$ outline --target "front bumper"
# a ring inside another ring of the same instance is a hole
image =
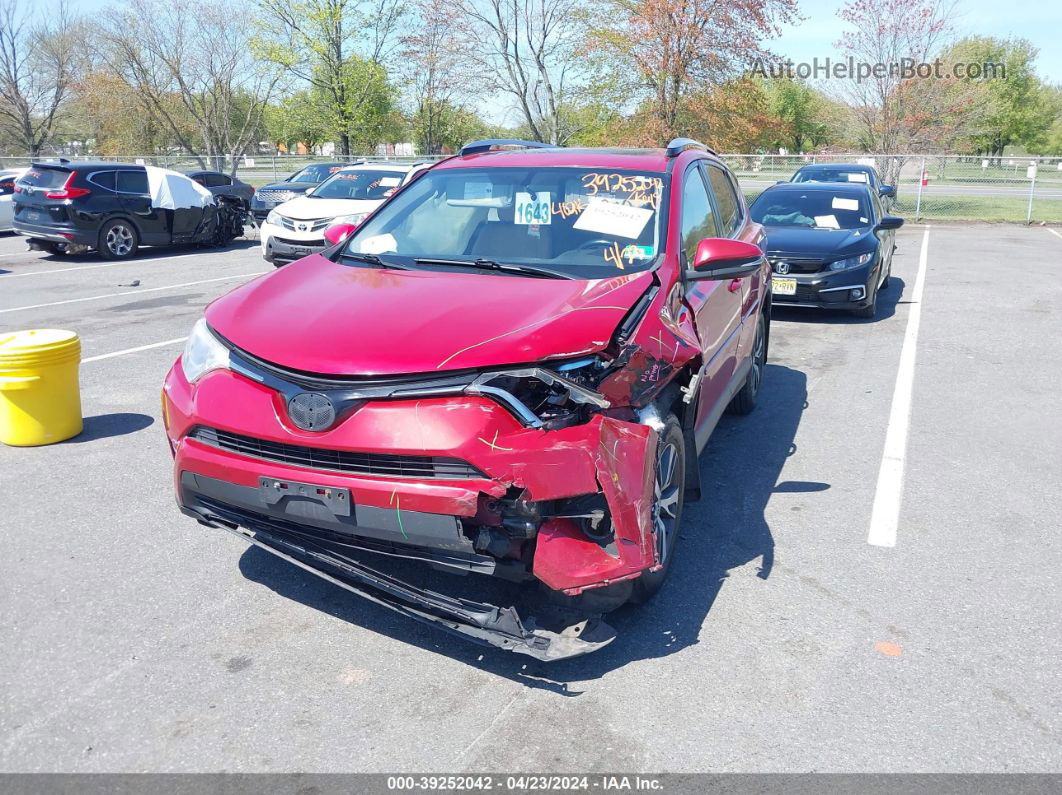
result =
[[[263,222],[260,226],[260,236],[263,258],[275,264],[291,262],[314,253],[324,250],[328,245],[320,233],[313,233],[305,235],[271,224]]]
[[[782,279],[790,278],[796,280],[796,293],[792,295],[780,295],[776,289],[772,294],[773,305],[842,309],[854,309],[867,306],[873,298],[873,289],[879,274],[879,269],[876,261],[859,267],[838,271],[809,274],[775,274],[773,278]]]

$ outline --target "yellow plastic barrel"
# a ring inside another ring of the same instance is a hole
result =
[[[83,430],[78,374],[81,352],[80,341],[76,333],[63,330],[41,329],[4,333],[0,332],[0,442],[14,446],[31,446],[55,443],[77,435]]]

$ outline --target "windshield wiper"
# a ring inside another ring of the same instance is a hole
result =
[[[408,266],[382,260],[379,256],[369,253],[346,252],[341,255],[341,259],[348,259],[371,264],[384,268],[406,270],[412,270]]]
[[[566,279],[574,279],[575,277],[565,273],[548,269],[524,265],[501,263],[489,259],[481,258],[474,260],[460,260],[441,258],[418,258],[414,260],[417,264],[440,265],[449,265],[535,276],[543,278]]]

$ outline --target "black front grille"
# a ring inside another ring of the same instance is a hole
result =
[[[274,235],[273,240],[293,247],[308,248],[323,248],[326,242],[323,238],[307,240],[302,240],[286,238]]]
[[[822,270],[824,266],[823,260],[819,259],[805,259],[791,258],[782,256],[768,255],[768,260],[772,268],[776,273],[779,272],[778,267],[778,262],[786,262],[788,265],[787,273],[816,273]]]
[[[456,458],[373,453],[333,450],[268,441],[198,425],[188,436],[207,445],[249,457],[313,469],[374,476],[431,479],[453,479],[486,478],[485,474],[467,462]]]

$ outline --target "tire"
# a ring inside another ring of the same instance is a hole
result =
[[[852,314],[859,318],[866,319],[872,319],[876,316],[877,308],[878,289],[875,289],[869,306],[861,307],[852,310]]]
[[[633,583],[630,599],[631,603],[642,604],[649,600],[662,586],[670,570],[677,544],[683,509],[686,460],[685,455],[686,446],[680,423],[673,414],[668,414],[663,428],[658,437],[656,465],[654,469],[655,484],[653,505],[651,511],[654,527],[654,541],[657,545],[657,554],[663,561],[662,568],[654,572],[644,571]]]
[[[730,413],[740,415],[747,415],[755,409],[766,365],[767,333],[766,323],[763,313],[759,313],[750,369],[744,385],[731,401],[728,407]]]
[[[117,219],[105,223],[100,232],[97,249],[101,256],[107,259],[124,259],[134,256],[138,249],[139,243],[136,229],[131,222],[121,219]]]

